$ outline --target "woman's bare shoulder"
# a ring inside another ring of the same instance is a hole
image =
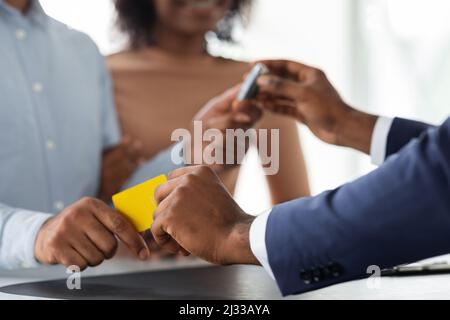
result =
[[[109,69],[113,72],[127,71],[134,70],[142,70],[147,69],[153,65],[152,62],[153,61],[146,56],[144,51],[134,50],[124,50],[110,55],[106,58]]]
[[[115,64],[124,62],[129,60],[133,57],[134,53],[132,50],[123,50],[111,54],[106,57],[106,59],[109,65],[115,65]]]

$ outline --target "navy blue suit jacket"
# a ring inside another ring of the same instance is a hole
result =
[[[366,272],[369,266],[376,265],[382,269],[450,252],[450,117],[442,126],[434,127],[422,123],[396,118],[388,135],[387,150],[387,159],[383,165],[369,174],[337,189],[325,192],[315,197],[299,199],[276,206],[272,211],[268,219],[266,231],[266,244],[269,262],[279,287],[284,295],[299,293],[338,283],[368,276]]]

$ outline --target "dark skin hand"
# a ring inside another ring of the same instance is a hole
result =
[[[24,14],[28,11],[28,9],[30,6],[30,0],[6,0],[6,3],[20,11]]]
[[[371,140],[373,129],[378,117],[357,110],[346,104],[321,70],[296,62],[281,60],[260,61],[269,68],[271,74],[262,76],[258,79],[259,97],[263,109],[293,117],[307,126],[318,138],[327,143],[354,148],[367,154],[370,153]]]
[[[235,87],[216,97],[209,101],[192,120],[202,121],[202,128],[203,132],[209,129],[214,129],[219,130],[225,138],[226,129],[235,129],[239,128],[245,130],[254,126],[261,117],[262,113],[261,109],[256,101],[250,101],[236,102],[235,99],[240,87],[235,85]],[[103,187],[102,198],[109,199],[125,182],[137,167],[137,163],[133,162],[139,159],[140,150],[131,150],[127,152],[127,148],[122,144],[120,148],[116,148],[111,151],[105,157],[102,183]],[[190,253],[178,246],[176,250],[163,250],[158,252],[159,255],[164,256],[175,253],[180,253],[186,255]],[[228,165],[212,164],[209,166],[217,172],[221,172],[236,165],[236,163]],[[151,233],[145,232],[144,237],[148,246],[152,248],[152,252],[157,252],[154,249],[154,239]],[[212,142],[206,142],[199,151],[202,155],[205,147]],[[225,155],[226,141],[224,141],[222,150]],[[195,152],[193,142],[192,144],[191,155]],[[163,249],[168,248],[165,245]]]
[[[154,214],[154,220],[151,231],[157,244],[162,247],[172,252],[181,252],[185,254],[192,254],[212,263],[224,265],[233,264],[260,264],[251,251],[249,239],[249,230],[254,217],[247,214],[238,206],[213,170],[206,166],[193,166],[179,169],[172,172],[167,183],[157,188],[155,195],[158,206]]]
[[[90,198],[84,198],[64,209],[61,213],[47,221],[41,228],[37,236],[35,247],[35,258],[42,264],[62,264],[67,267],[76,264],[82,271],[89,266],[96,266],[115,255],[118,244],[118,237],[140,260],[146,260],[150,253],[144,239],[127,219],[98,199]]]
[[[210,100],[199,112],[193,119],[195,121],[202,121],[202,128],[203,132],[209,129],[215,129],[220,131],[225,139],[226,129],[243,129],[244,131],[254,126],[263,114],[259,104],[256,100],[236,101],[235,100],[240,88],[240,84],[227,91],[221,95]],[[209,165],[218,173],[228,168],[236,166],[241,159],[237,159],[237,148],[235,143],[234,152],[234,156],[235,162],[227,165],[225,160],[226,150],[226,141],[224,138],[222,146],[223,159],[224,165],[214,164]],[[204,148],[212,142],[206,141],[200,150],[195,150],[192,142],[191,154],[193,159],[194,152],[203,152]],[[248,149],[248,144],[245,149]]]
[[[224,134],[226,129],[233,129],[240,128],[245,130],[253,126],[260,118],[262,114],[262,110],[258,106],[256,101],[250,101],[236,102],[235,99],[240,86],[237,86],[233,88],[209,101],[199,112],[195,117],[194,120],[202,121],[202,128],[203,132],[209,129],[214,129],[218,130]],[[102,179],[101,198],[107,201],[117,192],[144,160],[141,157],[141,145],[134,143],[128,138],[117,147],[106,152],[104,156],[102,175]],[[235,166],[236,163],[229,165],[213,164],[209,166],[218,172],[223,172],[226,168]],[[143,235],[148,246],[154,249],[154,238],[147,232]],[[178,252],[185,255],[189,254],[180,247],[176,252],[163,250],[156,253],[162,256]],[[205,146],[210,144],[210,142],[204,144],[200,151],[202,154]],[[225,153],[226,144],[223,142],[223,152]],[[195,151],[192,148],[191,153]]]
[[[145,161],[142,151],[142,145],[139,141],[131,139],[130,137],[124,137],[120,144],[104,152],[102,164],[100,189],[99,194],[99,198],[106,202],[110,201],[112,196],[119,191],[126,182],[132,175]]]

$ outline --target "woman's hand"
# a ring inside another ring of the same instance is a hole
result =
[[[99,196],[102,200],[108,202],[114,194],[118,192],[125,183],[140,166],[145,160],[145,159],[142,153],[142,144],[138,141],[125,136],[120,144],[104,152],[103,157],[101,176],[101,182]]]
[[[209,101],[197,114],[193,120],[201,123],[202,132],[212,129],[220,131],[222,137],[221,141],[203,141],[203,145],[196,149],[194,144],[191,142],[191,155],[188,156],[197,159],[204,159],[204,150],[213,143],[217,143],[221,147],[222,155],[221,153],[222,164],[216,164],[208,165],[217,172],[222,172],[225,168],[237,166],[243,160],[238,157],[243,155],[239,155],[238,151],[239,149],[237,145],[241,141],[236,141],[233,150],[232,158],[234,161],[228,164],[226,160],[231,158],[226,154],[232,150],[227,150],[226,129],[241,129],[246,130],[253,127],[262,116],[262,111],[256,100],[236,101],[236,97],[240,88],[240,85],[232,88]],[[207,163],[194,163],[198,165]],[[244,146],[247,151],[248,145]]]

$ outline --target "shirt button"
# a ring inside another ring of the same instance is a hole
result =
[[[27,35],[25,30],[21,29],[17,29],[15,35],[16,33],[16,38],[19,40],[24,40],[26,38],[26,34]]]
[[[54,204],[54,209],[57,209],[55,210],[60,211],[64,209],[64,203],[61,201],[56,201]]]
[[[47,149],[50,150],[54,150],[56,147],[56,145],[54,141],[52,140],[47,140],[46,145]]]
[[[32,87],[32,88],[35,93],[39,93],[43,91],[43,85],[39,82],[37,82],[33,84]]]

